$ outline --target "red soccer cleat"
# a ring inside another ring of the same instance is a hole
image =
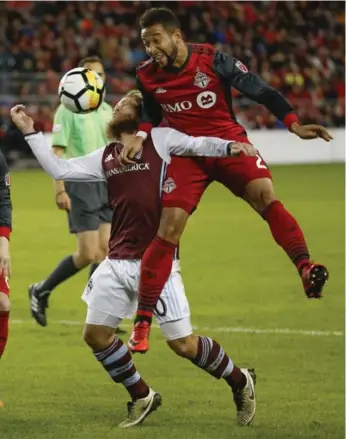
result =
[[[134,353],[140,353],[145,354],[149,349],[149,344],[150,326],[149,322],[145,321],[138,321],[133,327],[130,339],[128,343],[129,350]]]
[[[320,264],[311,261],[309,264],[303,267],[301,274],[305,292],[309,299],[322,297],[322,291],[323,287],[328,280],[329,276],[328,271],[326,267]]]

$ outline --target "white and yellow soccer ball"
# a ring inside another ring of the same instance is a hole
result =
[[[61,104],[69,110],[75,113],[88,113],[97,109],[103,102],[105,94],[105,85],[99,75],[95,71],[82,67],[78,67],[67,72],[60,81],[58,92]]]

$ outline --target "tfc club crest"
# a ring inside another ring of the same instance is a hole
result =
[[[194,85],[200,88],[206,88],[210,82],[211,80],[211,78],[209,77],[204,73],[198,70],[195,76]]]
[[[173,179],[172,178],[168,178],[164,183],[162,190],[166,193],[170,193],[174,190],[176,189],[176,185]]]
[[[247,67],[240,61],[238,60],[235,64],[236,67],[240,70],[245,73],[249,72],[248,71]]]

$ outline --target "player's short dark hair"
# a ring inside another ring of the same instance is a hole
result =
[[[78,67],[84,67],[86,64],[91,63],[99,63],[102,65],[103,65],[103,61],[102,60],[99,56],[95,55],[94,55],[83,58],[78,64]]]
[[[180,27],[180,23],[176,15],[171,10],[167,8],[162,7],[160,8],[152,8],[146,11],[141,17],[139,22],[141,29],[153,26],[154,25],[162,25],[165,29],[174,30]]]

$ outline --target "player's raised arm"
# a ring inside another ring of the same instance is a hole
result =
[[[37,159],[45,171],[52,177],[57,180],[101,181],[106,179],[102,167],[102,157],[104,148],[101,148],[88,155],[76,158],[65,160],[56,156],[48,144],[43,134],[35,132],[33,119],[25,113],[25,107],[22,105],[17,105],[11,109],[11,117],[16,126],[22,133]]]
[[[233,142],[214,137],[193,137],[171,128],[154,128],[151,132],[152,139],[155,147],[159,155],[165,162],[170,163],[171,159],[171,155],[188,156],[201,156],[218,157],[237,156],[241,153],[248,155],[256,155],[257,153],[256,149],[251,144],[237,142]]]
[[[85,156],[68,159],[63,159],[57,156],[51,149],[42,133],[29,133],[25,135],[25,139],[42,167],[50,176],[57,180],[70,181],[105,181],[106,179],[102,167],[102,159],[104,148],[101,148]]]
[[[228,81],[230,86],[235,88],[254,101],[263,105],[280,120],[284,123],[289,130],[298,136],[303,139],[314,139],[319,137],[329,142],[332,138],[331,134],[322,126],[318,125],[301,125],[297,116],[293,108],[283,96],[283,95],[269,85],[256,74],[249,71],[245,65],[240,61],[220,51],[215,51],[214,66],[214,70],[224,79]]]

